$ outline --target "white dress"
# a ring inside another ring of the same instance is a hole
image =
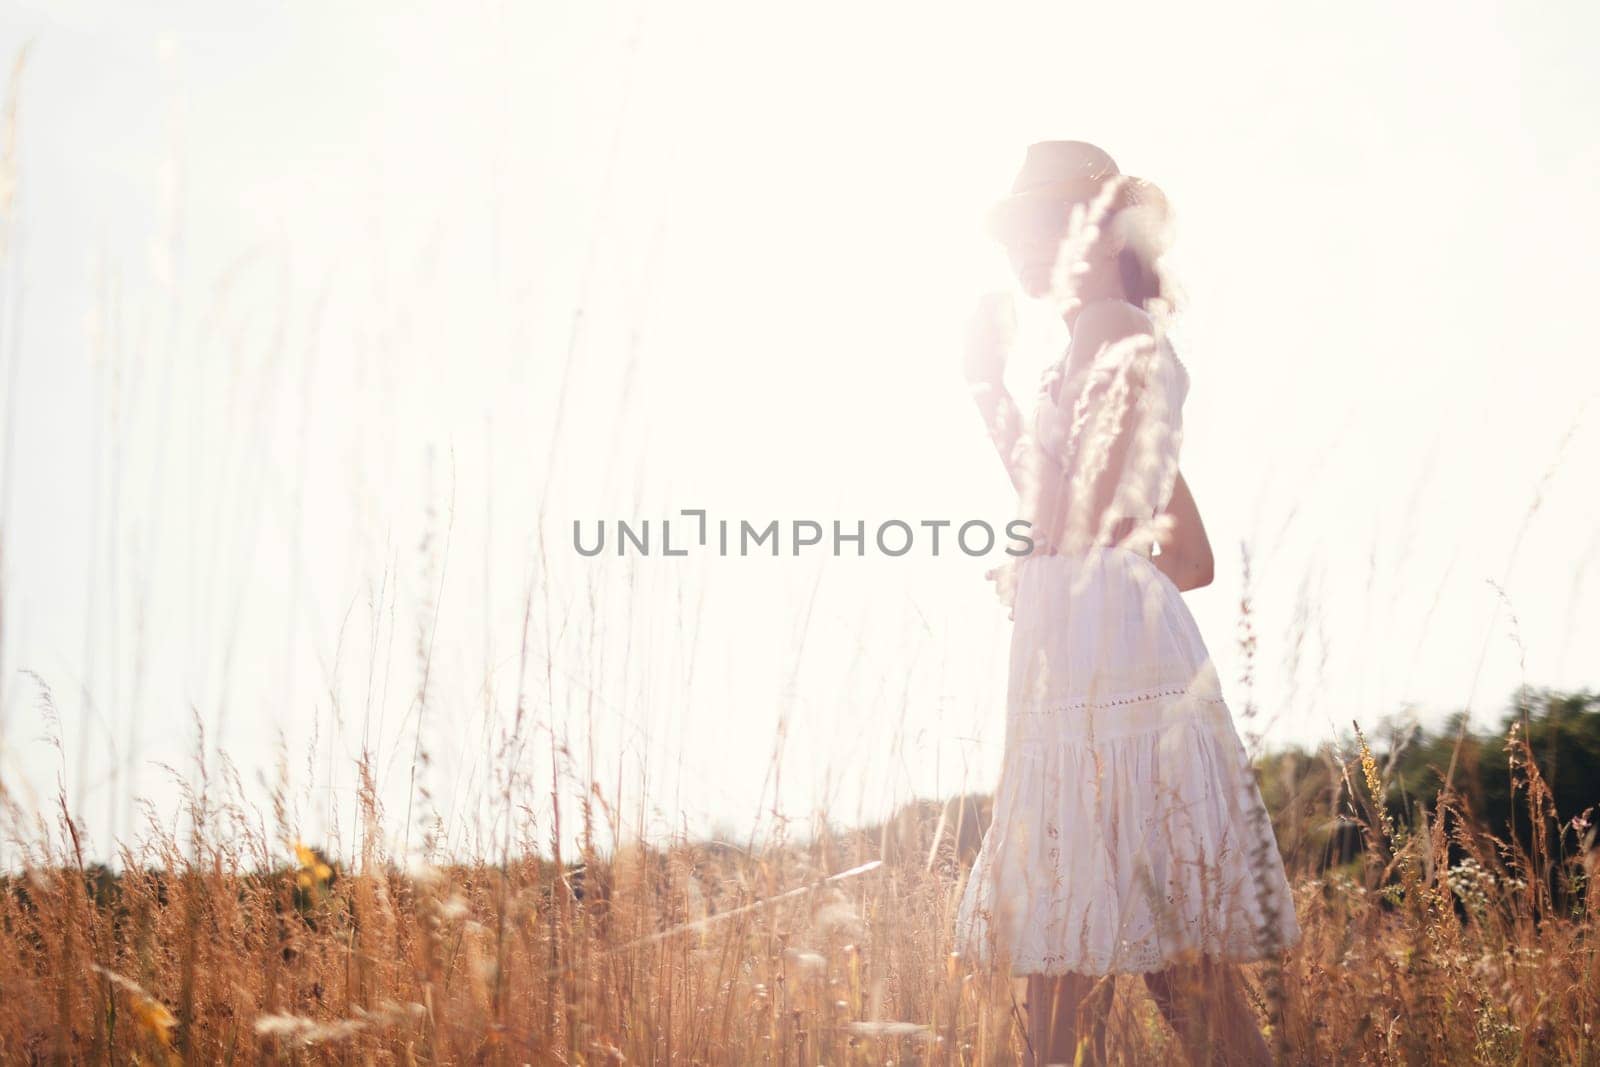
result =
[[[1004,756],[990,825],[961,896],[955,926],[957,951],[982,964],[1004,961],[1012,974],[1106,974],[1156,971],[1199,954],[1239,963],[1275,955],[1300,940],[1291,893],[1266,811],[1207,650],[1179,590],[1148,556],[1131,547],[1096,546],[1021,559],[1012,572],[1013,620]],[[1175,474],[1188,374],[1165,339],[1154,345],[1142,403],[1145,461],[1124,471],[1124,486],[1156,503],[1141,513],[1164,510]],[[1082,445],[1083,407],[1058,406],[1046,393],[1035,412],[1033,446],[1062,455]],[[1125,353],[1109,353],[1113,372],[1128,361]]]

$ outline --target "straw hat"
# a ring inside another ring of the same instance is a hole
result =
[[[1010,194],[993,204],[984,216],[988,233],[1003,244],[1030,232],[1059,227],[1064,233],[1073,205],[1092,201],[1112,179],[1121,180],[1107,213],[1126,239],[1140,242],[1159,254],[1170,242],[1170,208],[1166,197],[1155,184],[1140,178],[1123,174],[1109,153],[1086,141],[1056,140],[1031,143],[1013,182]]]

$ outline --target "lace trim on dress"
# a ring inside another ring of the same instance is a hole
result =
[[[1099,698],[1087,696],[1068,700],[1047,700],[1015,708],[1012,713],[1016,742],[1080,744],[1138,736],[1189,724],[1231,724],[1231,717],[1223,696],[1210,687],[1174,683]]]
[[[1040,707],[1019,709],[1021,714],[1047,714],[1061,711],[1124,706],[1167,697],[1182,696],[1188,692],[1189,686],[1175,684],[1141,691],[1125,693],[1115,697],[1101,699],[1085,698],[1068,701],[1051,703]]]

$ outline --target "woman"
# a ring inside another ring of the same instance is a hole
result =
[[[1170,227],[1165,198],[1152,184],[1122,175],[1106,152],[1080,141],[1032,144],[1011,193],[990,211],[991,232],[1004,244],[1024,294],[1053,301],[1072,333],[1066,357],[1046,373],[1027,429],[1002,380],[1011,323],[1011,294],[992,294],[981,303],[968,338],[967,375],[1033,530],[1036,552],[996,573],[1014,620],[1003,767],[991,824],[962,895],[956,921],[957,948],[981,962],[1006,961],[1013,975],[1026,976],[1029,1061],[1073,1063],[1079,1050],[1102,1058],[1113,974],[1138,973],[1196,1062],[1271,1062],[1234,964],[1278,955],[1301,937],[1266,811],[1203,642],[1180,593],[1211,582],[1213,553],[1177,461],[1189,375],[1163,334],[1173,303],[1159,264]]]

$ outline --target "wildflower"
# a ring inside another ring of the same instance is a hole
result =
[[[307,891],[326,885],[332,878],[332,868],[317,855],[316,851],[302,843],[296,842],[293,847],[299,867],[296,873],[296,884],[302,890]]]
[[[176,1018],[166,1006],[154,998],[145,995],[132,997],[132,1011],[139,1026],[164,1046],[170,1048],[172,1044],[172,1033],[176,1023]]]
[[[99,965],[94,965],[94,969],[128,994],[132,1013],[139,1027],[166,1048],[172,1048],[172,1034],[176,1024],[176,1018],[164,1004],[148,993],[134,981]]]

